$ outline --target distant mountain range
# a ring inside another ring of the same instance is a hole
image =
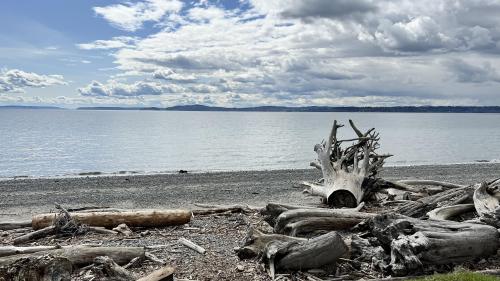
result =
[[[355,107],[351,106],[341,107],[317,106],[297,107],[271,106],[248,107],[240,108],[216,107],[201,105],[180,105],[176,106],[163,108],[153,107],[142,108],[118,107],[80,107],[79,110],[145,110],[168,111],[219,111],[242,112],[404,112],[427,113],[500,113],[500,106],[405,106],[383,107]]]
[[[427,113],[500,113],[500,106],[405,106],[383,107],[359,107],[349,106],[341,107],[319,106],[294,107],[276,106],[264,106],[239,108],[221,107],[216,107],[201,105],[181,105],[177,106],[163,108],[155,107],[79,107],[78,110],[143,110],[166,111],[218,111],[241,112],[404,112]],[[50,106],[19,106],[0,106],[0,109],[65,109],[60,107]]]
[[[31,106],[13,105],[8,105],[6,106],[0,106],[0,109],[58,109],[63,110],[64,108],[53,106]]]

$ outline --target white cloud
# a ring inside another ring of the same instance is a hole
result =
[[[142,28],[144,22],[150,21],[155,22],[159,22],[167,13],[176,13],[180,11],[183,5],[182,1],[174,0],[145,0],[147,1],[134,3],[129,2],[102,7],[94,7],[94,10],[97,15],[101,16],[112,25],[120,29],[128,31],[135,31]]]
[[[129,84],[119,82],[112,80],[105,84],[95,81],[84,87],[78,89],[79,93],[83,96],[112,97],[116,97],[120,98],[125,97],[134,97],[146,95],[159,95],[173,92],[176,90],[176,86],[170,86],[164,85],[160,83],[149,81],[141,81]]]
[[[42,75],[31,72],[25,72],[21,70],[15,69],[4,69],[0,71],[0,93],[12,92],[15,93],[20,93],[24,92],[24,88],[42,88],[57,85],[64,85],[68,84],[64,80],[63,76],[59,75]]]
[[[113,37],[112,39],[108,40],[97,40],[93,42],[89,43],[77,44],[76,46],[81,49],[86,50],[97,50],[118,49],[122,48],[133,47],[134,43],[138,41],[138,38],[134,37],[122,36],[118,37]]]
[[[279,0],[273,1],[249,0],[240,2],[249,5],[250,9],[223,10],[223,6],[201,3],[177,12],[165,13],[155,21],[164,28],[143,38],[118,37],[78,45],[84,49],[108,49],[123,79],[119,87],[116,81],[103,84],[95,82],[79,90],[84,95],[112,97],[153,96],[167,101],[246,105],[273,104],[304,105],[341,105],[358,104],[379,105],[416,104],[478,104],[492,102],[500,103],[500,99],[491,94],[496,89],[487,82],[496,81],[496,71],[500,66],[500,59],[493,55],[500,53],[500,18],[494,17],[492,11],[500,11],[500,2],[484,0],[424,0],[420,1],[402,0],[389,1],[357,0]],[[151,1],[119,5],[143,11]],[[131,24],[134,30],[145,21],[141,20],[139,25]],[[464,84],[466,75],[472,83]],[[458,58],[465,58],[463,65]],[[468,88],[469,84],[474,84],[475,88]],[[139,83],[150,86],[141,87]]]

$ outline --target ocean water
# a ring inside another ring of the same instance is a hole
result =
[[[173,172],[182,169],[190,171],[265,170],[295,168],[309,168],[308,163],[316,158],[312,147],[327,137],[334,119],[347,125],[350,117],[363,131],[374,126],[380,133],[381,152],[395,154],[387,162],[387,166],[465,163],[481,161],[499,162],[500,156],[500,114],[410,113],[319,113],[231,112],[172,112],[150,111],[103,111],[4,109],[0,111],[0,177],[27,176],[39,177],[76,175],[91,172],[111,173],[126,172],[152,173]],[[347,126],[339,130],[341,137],[353,137],[353,131]]]

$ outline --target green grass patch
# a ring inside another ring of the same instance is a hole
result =
[[[413,279],[408,281],[499,281],[500,277],[498,277],[469,272],[454,272],[456,273],[444,274],[438,274],[424,278]]]

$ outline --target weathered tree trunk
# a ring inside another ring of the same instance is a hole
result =
[[[423,217],[428,212],[437,208],[451,206],[464,203],[468,203],[472,201],[472,196],[474,192],[474,186],[467,186],[463,187],[451,189],[426,197],[402,205],[396,209],[396,212],[406,216],[415,217]]]
[[[257,232],[253,232],[248,236],[244,246],[238,251],[238,255],[242,258],[257,256],[262,256],[268,262],[272,278],[276,270],[303,270],[317,268],[334,264],[338,258],[345,254],[349,249],[339,234],[332,232],[308,240],[303,239],[274,234],[268,235]]]
[[[355,207],[360,204],[366,192],[370,190],[375,176],[384,163],[384,159],[392,155],[379,155],[374,152],[378,147],[379,136],[372,129],[363,134],[350,119],[349,122],[357,137],[357,138],[349,140],[337,140],[337,129],[344,125],[338,125],[336,119],[327,141],[321,144],[317,144],[314,149],[318,156],[318,162],[312,166],[320,167],[323,175],[323,184],[309,184],[309,188],[304,190],[312,195],[320,196],[324,198],[327,203],[335,207]],[[344,149],[341,144],[348,141],[355,141],[355,144]]]
[[[77,213],[71,213],[71,218],[82,224],[111,228],[118,226],[120,224],[124,223],[131,227],[155,227],[173,225],[179,225],[184,224],[190,221],[192,214],[189,210],[142,210],[140,211],[118,212],[99,212]],[[57,214],[42,214],[33,216],[32,221],[32,226],[35,230],[52,225],[57,217]]]
[[[299,221],[306,221],[310,219],[327,218],[331,218],[330,222],[335,219],[338,219],[337,222],[329,226],[333,226],[335,225],[339,226],[343,222],[349,224],[358,223],[366,219],[371,218],[375,216],[375,214],[368,213],[364,213],[353,210],[335,209],[297,209],[284,212],[279,215],[274,226],[274,233],[284,233],[287,228],[293,230],[295,226],[289,225]]]
[[[492,226],[468,223],[461,223],[449,221],[421,220],[395,214],[379,215],[369,221],[371,232],[385,248],[390,249],[391,255],[391,271],[397,275],[405,275],[412,271],[421,269],[422,265],[445,264],[465,261],[496,254],[499,246],[499,232]]]
[[[17,259],[12,263],[4,265],[0,265],[0,281],[39,281],[41,280],[46,281],[71,281],[72,266],[71,262],[66,258],[62,257],[57,257],[50,255],[42,255],[40,256],[29,256]]]
[[[84,266],[93,263],[94,259],[99,256],[107,256],[113,259],[119,265],[125,264],[136,257],[145,257],[145,250],[141,247],[96,247],[74,246],[75,247],[70,247],[59,249],[33,253],[9,256],[0,258],[0,266],[12,264],[21,259],[31,257],[36,257],[47,254],[57,257],[62,257],[67,258],[75,267]]]

